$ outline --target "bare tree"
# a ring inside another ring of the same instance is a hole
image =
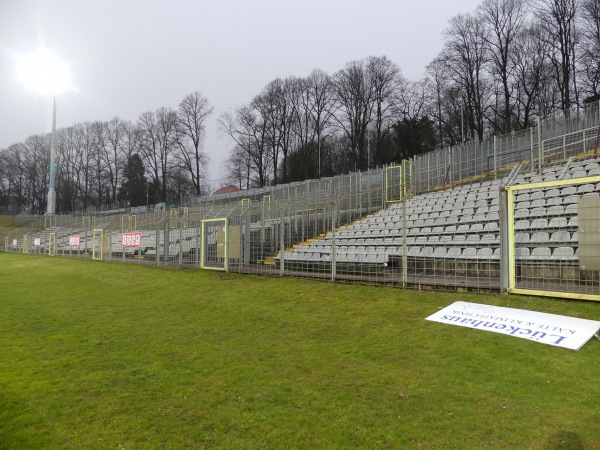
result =
[[[327,131],[330,127],[332,123],[335,102],[333,86],[331,77],[321,70],[314,70],[306,80],[306,85],[304,108],[307,114],[312,131],[309,141],[316,142],[318,164],[317,171],[317,175],[321,178],[323,145],[324,140],[327,136]]]
[[[202,168],[205,164],[206,157],[201,147],[205,134],[205,126],[207,118],[214,112],[214,107],[210,105],[209,100],[199,92],[193,92],[185,97],[179,105],[178,118],[181,139],[179,143],[179,151],[176,155],[184,168],[190,174],[192,183],[196,194],[200,196],[201,188]]]
[[[277,173],[279,157],[283,144],[285,129],[289,122],[289,110],[292,105],[288,105],[284,90],[284,82],[280,79],[275,79],[268,84],[259,95],[254,98],[251,105],[257,115],[257,123],[262,123],[262,128],[264,131],[264,136],[260,139],[266,143],[266,149],[269,153],[271,166],[273,170],[273,184],[277,184]]]
[[[154,183],[159,189],[159,196],[161,201],[167,201],[167,196],[168,176],[172,161],[172,155],[178,145],[179,140],[178,131],[178,121],[177,114],[172,109],[163,107],[154,112],[147,112],[142,114],[138,121],[140,144],[140,149],[143,156],[149,167],[151,177]]]
[[[81,202],[83,209],[96,204],[93,194],[94,186],[93,187],[94,173],[94,158],[93,139],[90,133],[90,123],[74,124],[70,145],[74,146],[76,151],[75,156],[76,160],[75,175],[75,185],[77,189],[77,194]]]
[[[5,152],[2,159],[4,176],[6,180],[9,199],[13,210],[20,212],[22,207],[27,207],[29,202],[26,192],[27,190],[25,153],[25,146],[21,143],[11,145]]]
[[[514,50],[511,55],[514,72],[516,95],[516,106],[515,115],[519,128],[526,128],[532,126],[532,120],[537,116],[542,116],[547,114],[557,106],[553,92],[551,68],[547,59],[548,47],[544,39],[540,39],[540,33],[546,32],[538,23],[534,22],[518,33],[515,40]]]
[[[466,125],[471,133],[471,139],[476,138],[481,141],[484,137],[486,118],[486,110],[489,104],[490,86],[486,68],[487,58],[486,49],[488,33],[481,20],[469,14],[464,14],[453,17],[450,21],[450,27],[445,31],[446,43],[441,56],[448,68],[448,72],[460,90],[466,117]]]
[[[118,188],[121,182],[121,174],[124,163],[128,160],[125,158],[127,133],[127,123],[117,117],[115,117],[109,121],[104,123],[104,158],[106,162],[106,170],[111,192],[112,200],[114,203],[117,199]]]
[[[223,180],[224,184],[229,184],[237,187],[240,189],[249,189],[250,181],[250,165],[248,160],[249,155],[243,148],[236,146],[232,150],[229,158],[224,161],[223,168],[224,178]]]
[[[111,204],[111,196],[109,187],[106,183],[108,179],[107,172],[108,160],[106,159],[105,148],[104,123],[100,122],[92,122],[88,131],[91,134],[90,147],[93,153],[94,169],[94,177],[97,205],[101,205],[102,203]]]
[[[513,76],[515,69],[514,60],[511,56],[515,49],[515,41],[518,35],[524,29],[526,16],[526,5],[525,0],[485,0],[478,7],[479,16],[487,29],[484,38],[489,50],[492,71],[495,79],[500,85],[498,90],[501,91],[501,108],[495,112],[501,118],[501,123],[495,123],[495,127],[498,132],[505,133],[512,131],[512,125],[514,102],[513,93],[515,89]]]
[[[429,86],[431,92],[430,97],[430,104],[429,109],[430,113],[436,120],[438,135],[438,146],[443,147],[445,143],[443,129],[443,125],[447,122],[446,118],[442,114],[444,94],[448,88],[448,76],[447,72],[448,68],[442,59],[438,55],[427,67],[427,73],[429,76],[427,86]]]
[[[244,106],[236,110],[234,114],[230,113],[225,113],[220,117],[218,126],[220,134],[229,138],[238,148],[243,150],[247,155],[248,170],[249,174],[248,179],[253,179],[256,183],[256,187],[263,187],[267,185],[268,179],[268,171],[270,167],[268,155],[266,123],[252,106]]]
[[[332,82],[336,98],[336,113],[334,117],[338,125],[348,139],[350,147],[350,156],[349,166],[358,169],[366,169],[368,165],[366,140],[367,128],[371,118],[374,94],[373,87],[368,78],[365,61],[352,61],[333,76]]]
[[[584,84],[587,94],[591,97],[600,95],[600,3],[596,0],[582,0],[581,8],[582,12],[581,18],[582,28],[581,36],[583,36],[582,43],[583,50],[582,61],[583,71],[585,75]]]
[[[399,68],[391,61],[386,56],[380,57],[368,57],[366,67],[368,79],[371,86],[373,105],[372,121],[374,122],[375,148],[373,154],[377,155],[381,154],[383,142],[387,135],[394,121],[396,109],[395,104],[401,92],[404,82]]]
[[[549,48],[548,56],[554,68],[554,78],[561,95],[561,108],[566,116],[570,115],[571,106],[578,103],[578,94],[575,74],[576,52],[578,41],[576,26],[576,17],[579,7],[579,0],[537,0],[537,6],[534,12],[540,23],[545,29],[545,33],[539,34]]]

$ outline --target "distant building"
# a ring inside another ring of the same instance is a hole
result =
[[[241,190],[235,186],[229,185],[220,188],[212,194],[214,195],[219,194],[223,194],[237,192]]]

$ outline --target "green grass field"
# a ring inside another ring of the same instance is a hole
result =
[[[501,335],[424,321],[428,315],[458,300],[528,309],[592,319],[600,318],[600,304],[534,298],[424,292],[289,279],[232,275],[207,271],[177,271],[121,264],[0,253],[0,449],[203,448],[324,448],[463,448],[600,449],[600,342],[593,340],[576,352]]]

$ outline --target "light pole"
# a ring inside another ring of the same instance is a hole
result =
[[[71,87],[71,76],[67,65],[50,52],[43,50],[39,50],[35,52],[20,58],[18,70],[21,80],[27,87],[45,95],[51,95],[53,99],[52,132],[51,138],[50,153],[49,185],[47,211],[47,215],[54,216],[56,209],[56,94]]]
[[[56,191],[55,187],[56,165],[56,97],[53,95],[53,106],[52,129],[50,152],[50,160],[49,183],[48,201],[47,210],[47,215],[51,216],[55,215],[56,209]]]

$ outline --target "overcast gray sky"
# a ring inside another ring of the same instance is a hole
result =
[[[268,82],[278,77],[305,76],[317,68],[333,73],[352,60],[385,55],[400,67],[405,77],[415,81],[422,77],[426,66],[440,51],[443,43],[442,33],[453,15],[473,11],[481,0],[305,0],[301,1],[273,0],[170,0],[166,1],[140,0],[0,0],[0,149],[23,141],[30,135],[49,132],[51,128],[51,99],[27,90],[16,76],[17,57],[44,46],[70,65],[75,89],[57,96],[57,128],[63,128],[79,122],[110,119],[115,116],[134,121],[143,113],[163,106],[176,108],[185,95],[195,91],[201,91],[216,109],[208,125],[205,149],[211,159],[208,178],[219,178],[222,160],[232,146],[227,140],[218,138],[216,120],[221,113],[248,103]]]

